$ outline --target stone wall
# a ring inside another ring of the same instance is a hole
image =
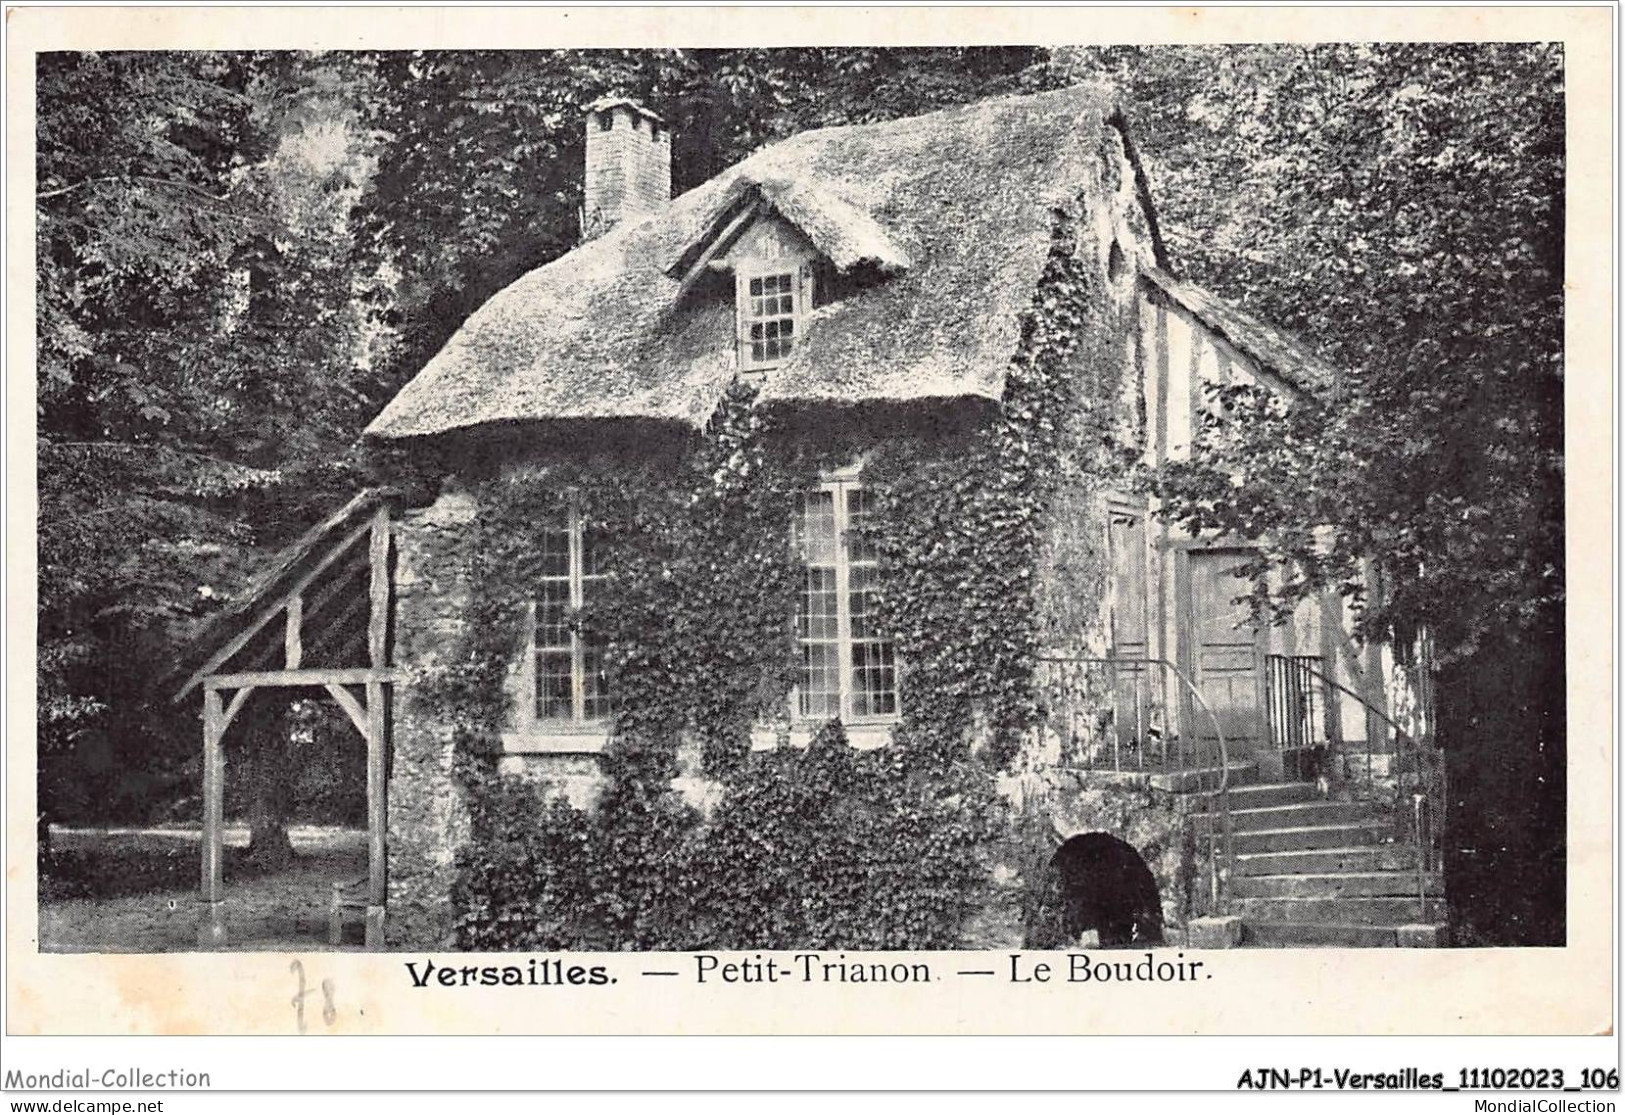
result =
[[[544,782],[569,802],[574,808],[587,811],[595,806],[607,783],[599,758],[593,754],[557,753],[506,753],[499,759],[497,769],[502,776],[534,783]]]
[[[1088,832],[1104,832],[1119,838],[1139,852],[1156,881],[1161,900],[1165,931],[1181,929],[1197,911],[1199,883],[1194,844],[1190,841],[1186,819],[1201,798],[1197,795],[1160,789],[1148,777],[1097,772],[1056,772],[1050,803],[1050,815],[1059,841]]]
[[[1136,850],[1152,873],[1161,901],[1165,935],[1171,945],[1183,940],[1184,928],[1200,909],[1202,880],[1186,817],[1200,806],[1200,796],[1158,788],[1148,777],[1053,769],[1007,777],[1002,787],[1015,819],[1009,837],[994,850],[988,884],[966,934],[964,947],[977,949],[1052,948],[1075,946],[1062,932],[1059,879],[1050,862],[1059,845],[1073,836],[1097,832],[1113,835]]]
[[[500,758],[497,769],[503,776],[535,783],[545,783],[564,798],[575,808],[586,811],[594,807],[609,783],[599,755],[591,753],[543,752],[510,752]],[[704,773],[701,748],[697,740],[685,737],[678,745],[676,756],[677,773],[671,783],[673,791],[689,805],[709,816],[724,793],[724,784]]]
[[[469,839],[470,819],[465,796],[455,772],[455,725],[445,721],[413,680],[433,675],[448,649],[461,644],[471,595],[453,557],[461,530],[473,519],[476,503],[467,493],[451,490],[430,507],[403,513],[396,524],[395,662],[404,682],[394,687],[392,761],[388,793],[388,841],[389,899],[386,938],[390,944],[432,947],[451,944],[451,909],[448,901],[456,875],[456,855]]]
[[[464,644],[472,593],[457,558],[461,537],[478,511],[473,494],[451,486],[431,506],[400,513],[395,526],[395,664],[404,681],[395,687],[392,710],[392,753],[388,797],[388,855],[389,901],[385,936],[392,947],[450,947],[453,911],[449,901],[457,875],[457,855],[471,839],[469,802],[456,768],[457,726],[426,695],[425,681],[435,676],[451,649]],[[549,783],[579,809],[591,809],[606,783],[597,755],[568,753],[509,753],[501,756],[496,767],[502,776]],[[675,789],[690,803],[708,813],[720,796],[721,785],[702,774],[698,745],[689,743],[679,749]]]

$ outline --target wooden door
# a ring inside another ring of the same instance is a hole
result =
[[[1111,555],[1111,640],[1115,654],[1122,657],[1143,658],[1148,652],[1146,541],[1144,520],[1139,514],[1114,510],[1109,515],[1109,535]]]
[[[1233,755],[1252,750],[1259,737],[1260,710],[1258,693],[1259,631],[1252,622],[1248,603],[1236,599],[1247,594],[1250,586],[1234,574],[1234,569],[1248,557],[1243,551],[1191,551],[1188,557],[1189,613],[1189,665],[1192,678],[1218,720]],[[1212,721],[1196,709],[1191,726],[1197,739],[1213,738]]]
[[[1112,668],[1115,693],[1115,720],[1120,748],[1133,749],[1144,745],[1153,723],[1161,678],[1157,672],[1134,660],[1143,660],[1149,654],[1146,534],[1143,515],[1113,508],[1108,517],[1108,540],[1110,555],[1110,658],[1128,660]]]

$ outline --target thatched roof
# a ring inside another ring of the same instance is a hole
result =
[[[723,214],[749,192],[797,225],[838,269],[866,265],[887,276],[811,313],[793,358],[766,375],[760,398],[775,402],[836,403],[1001,397],[1007,368],[1020,340],[1018,315],[1029,303],[1048,251],[1053,209],[1093,182],[1089,165],[1116,104],[1101,90],[1083,87],[1032,96],[1003,98],[898,121],[807,131],[763,150],[640,222],[623,225],[517,280],[482,306],[368,428],[372,438],[405,438],[494,423],[636,417],[702,427],[735,373],[733,299],[676,298],[683,262]]]
[[[749,174],[740,174],[728,196],[720,200],[708,218],[708,227],[663,268],[671,278],[680,279],[735,215],[756,204],[764,212],[776,213],[795,225],[838,270],[845,272],[867,264],[883,275],[901,272],[912,265],[907,253],[872,215],[828,190],[820,190],[792,179],[757,181]]]
[[[1144,277],[1208,328],[1221,336],[1235,348],[1292,387],[1313,397],[1324,398],[1335,389],[1338,377],[1336,370],[1300,341],[1247,313],[1193,283],[1173,276],[1158,268],[1150,267],[1141,272]]]

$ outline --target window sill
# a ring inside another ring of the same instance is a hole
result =
[[[609,741],[610,732],[608,724],[586,724],[582,725],[541,725],[502,733],[503,754],[598,754],[604,751]],[[891,734],[898,721],[894,719],[843,725],[850,746],[857,750],[872,750],[887,746],[891,741]],[[756,751],[775,750],[778,745],[781,729],[766,725],[757,725],[751,731],[751,750]],[[823,723],[795,723],[789,727],[789,746],[801,749],[807,748]]]
[[[606,722],[575,725],[563,724],[538,724],[514,731],[504,732],[502,736],[504,754],[596,754],[604,751],[609,740],[610,725]]]
[[[872,750],[887,746],[891,741],[892,731],[899,721],[895,719],[880,721],[869,721],[843,725],[850,746],[857,750]],[[756,752],[777,749],[782,729],[767,725],[757,725],[751,730],[751,749]],[[789,747],[805,749],[822,726],[822,722],[792,723],[789,727]]]

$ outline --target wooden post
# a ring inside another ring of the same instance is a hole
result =
[[[368,949],[378,949],[384,945],[384,919],[387,900],[386,851],[387,818],[385,689],[381,682],[374,680],[366,683],[367,745],[367,791],[369,834],[369,875],[365,933],[365,944]]]
[[[247,624],[217,650],[213,656],[193,673],[176,693],[175,699],[179,701],[195,685],[213,675],[286,607],[287,599],[312,585],[322,573],[346,554],[361,538],[375,528],[371,522],[363,522],[326,554],[279,598],[266,606],[251,623]]]
[[[390,578],[388,564],[390,537],[389,509],[381,506],[375,513],[370,550],[370,607],[368,629],[368,641],[370,664],[375,670],[387,667],[387,641],[390,601]]]
[[[1256,760],[1262,781],[1286,781],[1283,754],[1269,738],[1267,713],[1268,689],[1266,669],[1271,646],[1272,630],[1268,623],[1254,626],[1253,670],[1254,676],[1254,703],[1252,715],[1252,736],[1250,752],[1243,752],[1242,757]]]
[[[298,669],[301,665],[302,653],[302,623],[303,601],[302,594],[295,594],[288,602],[286,610],[285,643],[285,667],[290,670]]]
[[[1169,394],[1168,380],[1170,367],[1168,347],[1167,306],[1165,297],[1159,295],[1154,299],[1152,316],[1153,328],[1152,348],[1155,373],[1155,416],[1153,422],[1153,434],[1155,442],[1155,463],[1160,466],[1168,460],[1169,429],[1168,424]]]
[[[198,928],[198,943],[201,948],[218,948],[227,941],[223,907],[223,799],[224,763],[221,741],[227,724],[219,689],[206,689],[204,698],[203,729],[204,734],[201,863],[201,904]]]
[[[366,683],[368,820],[369,824],[369,883],[364,944],[371,950],[384,947],[384,922],[387,899],[387,745],[386,692],[381,681],[375,677]],[[374,672],[388,668],[388,631],[390,604],[390,574],[389,570],[390,516],[387,505],[375,510],[370,552],[370,608],[368,628],[368,654]]]

